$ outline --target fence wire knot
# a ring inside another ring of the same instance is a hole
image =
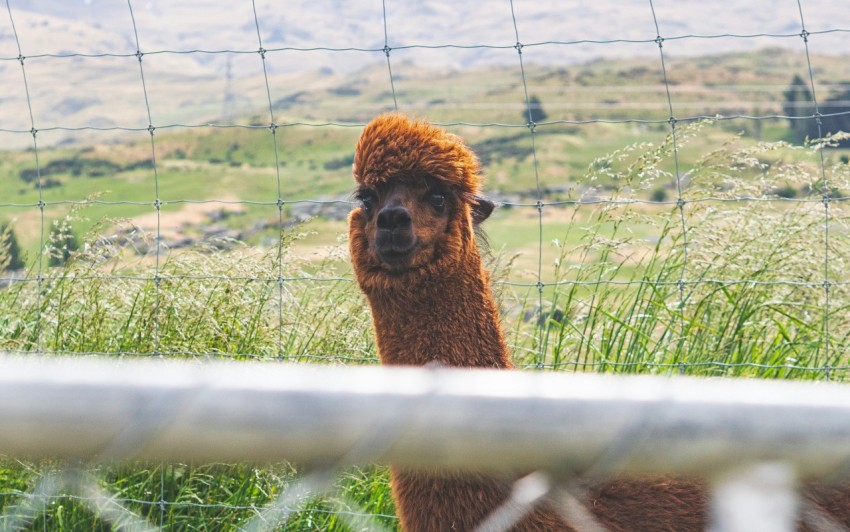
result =
[[[535,131],[537,124],[537,123],[532,120],[528,121],[530,122],[527,122],[526,126],[532,133]]]
[[[265,60],[266,49],[265,49],[262,47],[261,46],[258,50],[258,52],[262,59]]]
[[[663,47],[663,43],[665,40],[664,38],[659,35],[658,35],[654,41],[655,42],[658,44],[659,48]]]
[[[278,198],[276,204],[280,210],[282,208],[286,202],[282,198]]]
[[[385,45],[382,49],[382,50],[388,58],[390,55],[391,50],[392,52],[392,48],[387,45]]]
[[[524,46],[521,42],[517,42],[514,47],[520,55],[521,53],[522,55],[522,50]]]
[[[151,124],[147,127],[147,130],[151,136],[153,136],[156,128]]]
[[[804,41],[804,42],[808,43],[808,38],[810,34],[807,30],[803,29],[800,34],[800,36]]]
[[[278,127],[278,125],[273,122],[268,126],[272,134],[275,135]]]
[[[142,60],[144,53],[139,50],[137,50],[134,55],[139,60],[137,61],[142,62]]]
[[[153,203],[153,205],[157,211],[159,211],[164,203],[157,198]]]
[[[19,55],[17,58],[18,61],[23,67],[26,57],[22,55]]]
[[[38,208],[43,211],[46,205],[46,203],[42,200],[40,199],[37,204]]]
[[[39,131],[35,128],[31,128],[30,131],[30,133],[35,140],[35,138],[36,136],[38,132]]]

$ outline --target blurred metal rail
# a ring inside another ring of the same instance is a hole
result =
[[[833,383],[623,376],[508,371],[295,365],[251,362],[178,361],[157,359],[75,358],[0,355],[0,455],[24,458],[55,457],[96,462],[135,459],[187,461],[294,461],[305,465],[353,464],[361,461],[495,471],[544,470],[556,480],[578,475],[661,473],[699,475],[715,480],[716,493],[747,491],[758,498],[760,475],[771,494],[762,506],[772,508],[771,500],[793,500],[795,478],[836,478],[844,474],[850,461],[850,387]],[[778,513],[771,511],[773,519],[787,520]],[[725,506],[717,504],[714,513],[721,514]]]
[[[569,475],[598,467],[601,456],[617,460],[607,466],[618,473],[714,474],[719,470],[765,460],[790,462],[802,477],[834,474],[850,463],[850,387],[833,383],[626,376],[506,371],[298,365],[105,358],[67,358],[28,356],[0,356],[0,454],[25,457],[58,456],[82,460],[119,459],[268,461],[286,459],[308,464],[342,460],[359,441],[375,438],[374,429],[379,426],[394,441],[374,460],[416,466],[442,466],[491,470],[538,469]]]

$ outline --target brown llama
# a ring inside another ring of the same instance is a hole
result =
[[[451,367],[512,368],[508,350],[501,328],[498,309],[491,292],[489,274],[483,267],[476,240],[475,227],[489,217],[495,205],[480,196],[480,176],[476,157],[461,139],[423,121],[415,121],[395,112],[380,116],[365,127],[355,149],[354,173],[360,205],[349,216],[350,252],[356,280],[370,303],[380,359],[383,364],[421,366],[433,363]],[[515,477],[490,477],[471,473],[413,470],[391,467],[391,484],[403,531],[474,530],[489,514],[508,500]],[[707,529],[708,490],[701,481],[657,477],[608,481],[586,486],[581,503],[608,530],[663,530],[694,531]],[[537,531],[574,530],[549,503],[542,503],[526,515],[512,530]],[[850,527],[849,499],[828,489],[818,496],[817,507],[843,514],[838,520]]]

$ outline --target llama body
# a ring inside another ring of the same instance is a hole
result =
[[[355,154],[355,172],[362,206],[350,215],[350,246],[355,275],[370,303],[381,361],[391,365],[425,365],[434,363],[446,366],[492,368],[511,367],[495,304],[477,247],[473,224],[485,220],[492,210],[492,204],[478,197],[477,160],[459,139],[425,123],[411,121],[401,115],[387,115],[372,122],[362,135]],[[470,530],[508,499],[513,480],[446,472],[408,471],[392,468],[392,487],[403,529],[413,531]],[[567,530],[566,524],[550,509],[543,505],[524,519],[520,527],[525,530]]]
[[[411,120],[397,113],[377,117],[364,129],[355,152],[354,174],[361,204],[349,217],[350,252],[356,280],[370,303],[381,363],[393,365],[512,368],[497,309],[491,290],[489,275],[483,268],[475,237],[475,226],[489,217],[494,205],[479,196],[480,180],[476,158],[460,139],[426,123]],[[404,531],[472,530],[508,499],[516,476],[490,477],[467,472],[411,471],[393,467],[391,471],[393,493]],[[702,482],[657,477],[586,484],[580,492],[584,506],[607,530],[662,530],[695,531],[707,529],[708,488]],[[836,521],[850,528],[850,498],[845,490],[822,488],[805,490],[806,505],[827,511]],[[526,531],[574,530],[549,503],[541,503],[511,530]]]

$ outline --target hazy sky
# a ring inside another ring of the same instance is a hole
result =
[[[401,59],[455,66],[516,62],[514,46],[518,36],[529,61],[545,63],[576,63],[596,58],[658,54],[654,40],[660,33],[665,39],[665,53],[676,55],[702,55],[777,46],[803,50],[800,5],[814,54],[843,54],[850,49],[850,11],[844,2],[828,0],[756,0],[734,2],[695,0],[567,0],[467,0],[386,0],[386,14],[380,0],[256,0],[256,15],[264,47],[380,49],[387,43]],[[99,53],[136,51],[133,27],[127,0],[9,0],[28,54],[68,51]],[[131,0],[142,50],[257,50],[257,27],[251,0]],[[359,68],[368,57],[353,52],[342,59],[315,51],[307,62],[341,70]],[[7,16],[0,16],[0,45],[7,49],[11,33]],[[304,66],[297,60],[276,68],[294,70]],[[532,46],[539,42],[569,43],[556,46]],[[420,48],[446,45],[456,45],[448,48]],[[193,56],[202,63],[209,57]]]

